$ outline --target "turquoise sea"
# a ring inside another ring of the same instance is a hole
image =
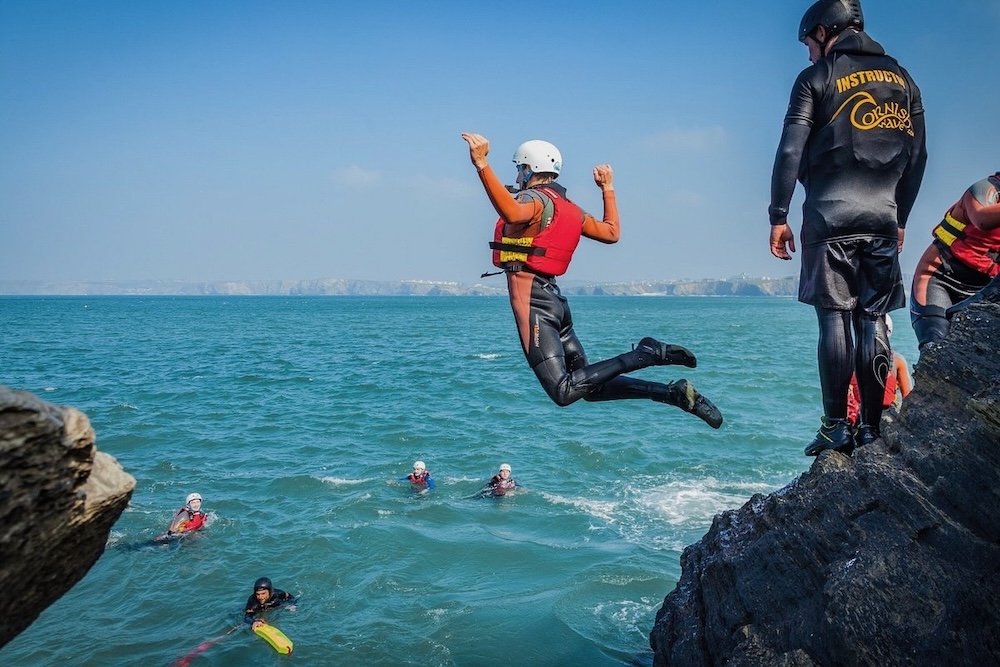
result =
[[[592,361],[618,354],[646,335],[685,345],[698,354],[699,368],[656,367],[636,375],[666,381],[685,376],[723,409],[727,423],[718,431],[673,407],[642,400],[554,406],[539,387],[521,355],[506,297],[0,297],[0,383],[87,413],[97,435],[99,449],[114,456],[138,481],[130,506],[116,523],[105,552],[86,577],[0,652],[3,662],[23,666],[78,665],[108,667],[169,665],[239,624],[255,578],[269,575],[277,587],[301,595],[296,609],[276,611],[269,619],[296,643],[292,656],[281,656],[242,627],[192,658],[191,667],[300,664],[312,666],[651,665],[648,637],[657,610],[678,579],[682,549],[702,536],[716,514],[786,485],[810,466],[802,450],[815,431],[821,412],[815,356],[816,326],[812,308],[783,298],[571,297],[578,332]],[[170,546],[141,546],[165,528],[189,491],[201,492],[210,523],[203,531]],[[500,500],[470,498],[504,461],[524,489]],[[432,493],[417,496],[402,482],[416,458],[426,462],[438,485]],[[913,366],[917,350],[905,311],[897,311],[893,343]]]

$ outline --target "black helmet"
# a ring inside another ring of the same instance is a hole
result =
[[[817,27],[823,26],[831,37],[850,27],[854,27],[860,30],[864,29],[864,22],[863,15],[859,0],[817,0],[805,13],[800,22],[798,38],[802,42],[815,31]]]
[[[253,588],[255,592],[262,590],[266,590],[270,593],[273,589],[271,580],[266,577],[261,577],[255,581]]]

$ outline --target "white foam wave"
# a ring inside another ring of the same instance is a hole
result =
[[[327,476],[329,477],[321,477],[320,480],[325,483],[335,486],[351,486],[363,484],[373,481],[372,479],[353,479],[334,477]]]
[[[589,515],[607,522],[615,522],[614,515],[620,504],[615,501],[601,500],[584,497],[568,497],[542,492],[542,497],[551,502],[557,504],[569,505],[582,510]]]
[[[688,523],[708,523],[716,515],[726,510],[740,507],[746,500],[751,486],[755,492],[769,488],[758,484],[729,484],[722,486],[713,477],[699,480],[685,480],[673,482],[655,488],[647,492],[639,499],[639,503],[662,517],[673,526]]]

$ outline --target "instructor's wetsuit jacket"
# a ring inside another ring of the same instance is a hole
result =
[[[499,245],[515,245],[520,238],[526,250],[532,242],[524,239],[537,239],[539,244],[552,243],[541,257],[530,254],[530,249],[518,259],[518,248],[498,249],[494,242],[494,260],[506,273],[510,301],[523,353],[549,397],[559,405],[567,405],[594,392],[595,385],[583,383],[574,385],[569,379],[569,373],[587,365],[586,355],[573,329],[572,316],[567,302],[555,284],[555,276],[565,273],[580,236],[609,244],[617,242],[620,234],[620,223],[614,189],[602,189],[604,214],[601,220],[584,211],[567,198],[565,188],[554,182],[538,185],[511,196],[489,165],[478,171],[487,194],[500,216],[495,236],[504,242]]]
[[[281,606],[286,603],[294,601],[294,596],[280,589],[271,589],[271,594],[267,601],[262,604],[258,602],[255,593],[248,598],[245,609],[244,622],[249,624],[253,622],[256,616],[261,613]]]
[[[826,56],[801,72],[794,84],[773,171],[769,212],[772,225],[786,219],[797,177],[805,189],[801,238],[803,246],[859,236],[898,239],[898,229],[904,228],[920,186],[927,157],[924,130],[924,113],[920,93],[909,74],[864,32],[843,31]]]

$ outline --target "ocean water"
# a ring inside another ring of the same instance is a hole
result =
[[[647,401],[581,402],[561,409],[548,400],[522,358],[506,298],[452,297],[2,297],[0,301],[0,383],[88,414],[101,450],[114,456],[138,481],[131,503],[113,529],[105,552],[86,577],[0,652],[7,665],[168,666],[189,655],[192,667],[243,665],[473,666],[480,665],[651,665],[648,637],[657,610],[678,579],[682,548],[702,537],[716,514],[785,486],[812,462],[801,453],[822,414],[815,357],[816,327],[813,309],[783,298],[571,297],[578,332],[592,361],[624,351],[646,334],[684,345],[698,354],[699,368],[655,367],[635,375],[665,381],[686,377],[723,409],[727,423],[718,431],[673,407]],[[294,655],[282,657],[244,628],[204,646],[241,622],[242,606],[260,575],[300,597],[295,609],[274,611],[269,619],[295,642]],[[149,546],[190,491],[201,492],[210,523],[203,531],[168,546]],[[503,461],[524,488],[502,499],[472,497]],[[426,461],[438,487],[419,496],[400,481],[417,458]],[[917,348],[903,310],[898,312],[893,342],[913,366]]]

